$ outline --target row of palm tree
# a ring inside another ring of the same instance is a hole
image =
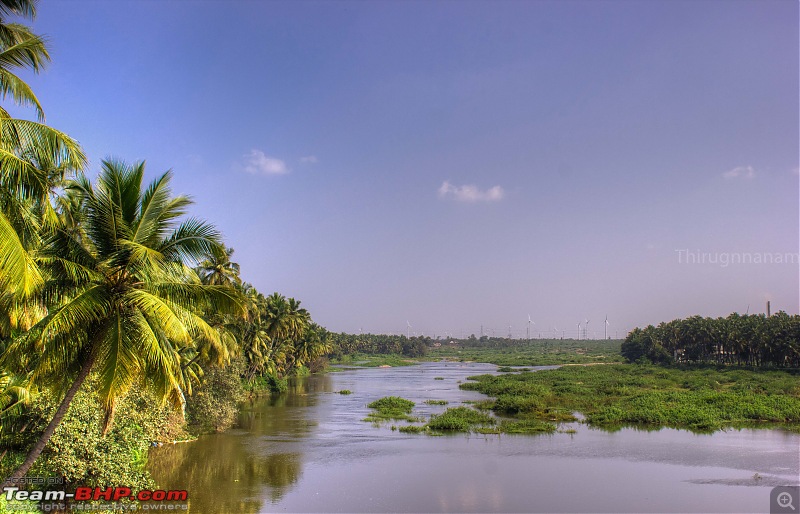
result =
[[[769,317],[762,315],[741,315],[734,313],[725,318],[705,318],[698,316],[676,320],[633,330],[622,345],[622,355],[632,362],[644,358],[657,363],[685,362],[690,363],[711,363],[725,365],[742,365],[758,367],[800,367],[800,316],[787,314],[781,311]]]
[[[44,449],[80,388],[93,388],[105,411],[103,433],[112,429],[116,404],[135,386],[150,388],[159,400],[183,411],[194,386],[202,381],[203,370],[212,365],[222,366],[243,353],[250,378],[266,373],[285,375],[328,351],[308,313],[296,300],[276,294],[266,298],[240,279],[238,265],[230,261],[233,250],[224,246],[220,233],[209,222],[185,216],[191,199],[171,193],[169,170],[145,184],[145,162],[130,164],[115,160],[104,160],[94,182],[83,173],[88,162],[77,141],[43,124],[44,112],[29,87],[13,72],[16,67],[38,72],[49,59],[45,41],[20,24],[6,23],[8,16],[34,17],[34,0],[0,0],[0,91],[3,97],[35,108],[39,122],[15,119],[0,106],[0,434],[7,426],[19,427],[27,401],[45,387],[61,398],[52,419],[4,486],[25,475]]]
[[[336,358],[357,353],[372,354],[395,354],[413,357],[420,357],[425,355],[429,347],[434,343],[430,337],[413,337],[409,338],[403,335],[369,334],[325,333],[325,337],[331,347],[331,355]]]

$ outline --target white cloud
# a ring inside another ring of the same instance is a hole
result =
[[[721,175],[726,179],[736,179],[738,178],[751,179],[755,177],[756,173],[755,169],[751,166],[740,166],[727,171]]]
[[[252,174],[271,175],[279,175],[288,173],[290,171],[283,160],[268,156],[262,150],[253,149],[250,153],[244,156],[245,161],[244,166],[245,171]]]
[[[503,199],[505,193],[502,187],[498,185],[483,191],[474,185],[469,185],[455,186],[448,181],[444,181],[438,191],[439,198],[447,198],[451,197],[457,201],[473,203],[476,202],[494,202]]]
[[[302,163],[309,164],[315,164],[318,162],[318,158],[315,156],[312,155],[308,156],[304,156],[300,158],[300,162]]]

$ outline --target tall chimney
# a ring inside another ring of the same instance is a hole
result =
[[[770,301],[767,301],[766,310],[766,316],[769,317],[770,317]]]

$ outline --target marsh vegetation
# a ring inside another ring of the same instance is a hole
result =
[[[555,430],[558,423],[576,421],[575,412],[581,413],[589,425],[613,430],[625,426],[633,426],[656,429],[664,427],[685,428],[699,432],[709,432],[728,427],[773,427],[777,425],[797,430],[800,423],[800,381],[797,373],[709,367],[681,368],[668,368],[650,365],[610,365],[606,366],[571,366],[531,373],[473,376],[470,381],[460,385],[461,389],[478,391],[493,397],[493,403],[485,406],[500,414],[528,422],[536,421],[550,425],[550,430]]]

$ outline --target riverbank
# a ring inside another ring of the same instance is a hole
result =
[[[495,398],[481,405],[503,416],[510,416],[523,420],[538,420],[553,424],[577,420],[574,413],[580,413],[588,425],[614,431],[627,425],[647,429],[659,429],[665,427],[688,429],[695,432],[709,433],[728,427],[781,428],[800,432],[800,377],[797,372],[781,371],[757,371],[729,368],[684,368],[629,364],[615,364],[606,366],[570,366],[557,369],[498,375],[483,375],[470,377],[471,382],[460,384],[461,389],[477,391]]]
[[[410,366],[418,364],[423,359],[419,358],[414,358],[398,354],[372,354],[356,353],[329,360],[331,364],[336,366],[357,367],[369,368],[374,367],[389,367]],[[328,368],[327,371],[335,371],[339,368]]]

